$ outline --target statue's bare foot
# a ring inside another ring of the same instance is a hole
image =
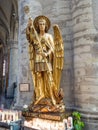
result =
[[[44,98],[44,95],[40,96],[35,102],[34,105],[37,105],[40,101],[40,100]]]
[[[52,102],[54,106],[56,105],[56,101],[52,96]]]

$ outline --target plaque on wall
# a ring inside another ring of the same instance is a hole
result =
[[[19,88],[20,92],[29,92],[30,90],[30,84],[28,83],[20,83]]]

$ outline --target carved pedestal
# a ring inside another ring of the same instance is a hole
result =
[[[37,112],[23,111],[22,114],[23,115],[25,119],[24,123],[24,127],[29,127],[27,128],[31,130],[32,127],[32,129],[41,130],[66,130],[68,125],[67,123],[67,119],[71,114],[71,112],[66,112],[68,111],[64,112]],[[73,127],[72,125],[71,127]]]

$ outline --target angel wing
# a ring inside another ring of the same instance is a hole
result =
[[[63,41],[60,30],[58,26],[59,25],[55,25],[53,26],[54,34],[54,46],[55,50],[54,53],[54,57],[53,61],[54,59],[53,63],[54,61],[53,66],[53,75],[54,81],[56,85],[57,89],[56,87],[56,90],[59,91],[60,84],[61,76],[62,71],[64,62],[64,46]]]

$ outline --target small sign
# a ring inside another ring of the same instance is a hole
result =
[[[30,84],[28,83],[20,83],[19,88],[20,92],[29,92],[30,90]]]

